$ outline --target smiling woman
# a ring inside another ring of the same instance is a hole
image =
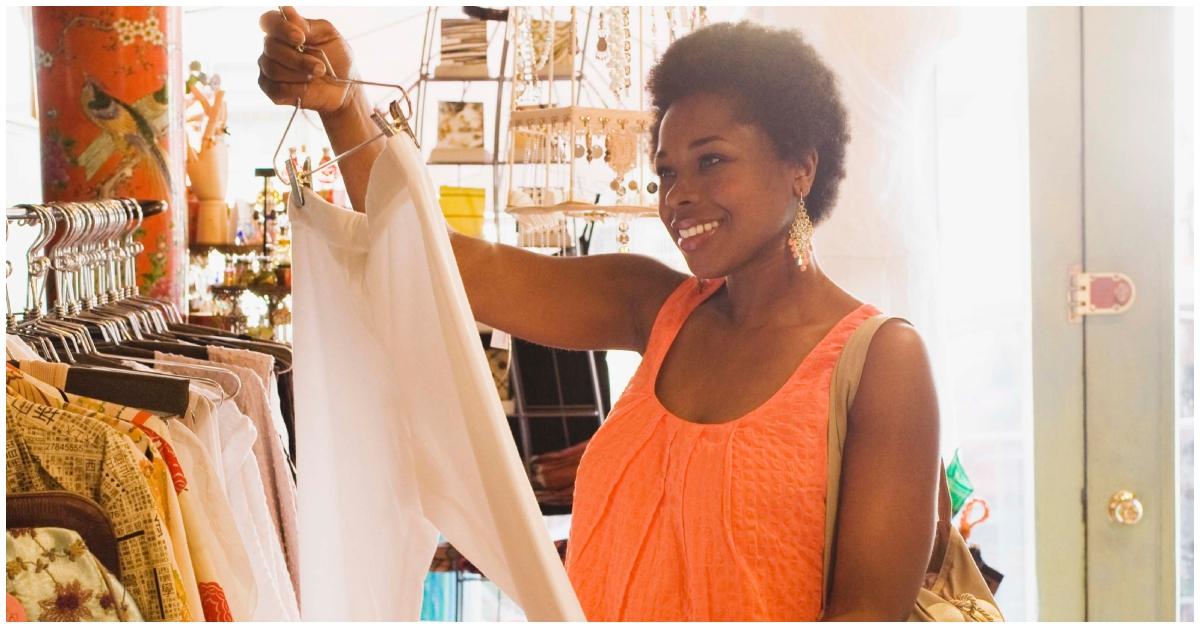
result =
[[[827,506],[826,452],[832,371],[852,333],[880,311],[848,294],[825,275],[811,245],[812,229],[828,216],[836,198],[848,132],[834,75],[797,33],[743,24],[714,26],[675,41],[653,73],[652,90],[657,108],[654,141],[661,183],[659,215],[684,254],[690,276],[647,257],[617,254],[556,259],[454,233],[449,237],[474,318],[532,342],[563,348],[636,350],[644,355],[638,372],[583,455],[577,479],[567,570],[588,619],[748,620],[905,619],[910,613],[929,560],[934,526],[938,432],[937,404],[924,343],[912,327],[901,321],[886,321],[872,339],[855,401],[849,409],[840,482],[842,499]],[[295,46],[321,49],[337,76],[355,75],[352,50],[332,24],[286,11],[264,14],[259,87],[278,104],[293,104],[297,95],[320,114],[336,153],[376,134],[360,89],[320,80],[325,68]],[[364,211],[365,191],[381,146],[375,143],[341,162],[348,191],[356,211]],[[839,522],[831,569],[825,565],[826,514],[836,507]]]

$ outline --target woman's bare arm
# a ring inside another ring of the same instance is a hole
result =
[[[836,546],[827,621],[901,621],[908,617],[924,578],[932,547],[938,482],[939,416],[932,372],[922,339],[912,327],[899,321],[889,321],[881,327],[871,344],[858,390],[848,418],[842,470]]]

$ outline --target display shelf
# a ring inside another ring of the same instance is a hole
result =
[[[506,212],[517,216],[528,215],[563,213],[572,217],[583,218],[591,220],[602,219],[611,216],[632,215],[640,217],[658,217],[658,207],[637,205],[602,205],[580,202],[565,202],[552,205],[519,206],[506,208]]]
[[[189,252],[198,255],[203,255],[215,250],[222,254],[231,255],[240,255],[260,253],[262,248],[262,244],[205,244],[195,243],[189,245]]]
[[[530,418],[564,418],[591,417],[599,419],[604,419],[603,413],[594,405],[565,405],[553,409],[535,410],[525,410],[524,416]],[[518,418],[515,413],[510,413],[508,418]]]
[[[270,284],[261,283],[249,285],[247,289],[252,293],[258,296],[270,299],[281,300],[291,294],[290,287],[278,284]]]
[[[627,128],[631,125],[647,130],[653,121],[653,113],[648,111],[574,106],[565,107],[518,109],[511,112],[510,119],[510,128],[518,129],[533,128],[544,126],[573,126],[577,132],[603,133],[618,128],[623,120]]]

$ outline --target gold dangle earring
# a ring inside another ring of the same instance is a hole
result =
[[[802,271],[806,271],[808,267],[808,261],[812,248],[812,238],[814,229],[805,206],[803,197],[801,194],[797,207],[797,214],[789,233],[788,244],[794,258]]]

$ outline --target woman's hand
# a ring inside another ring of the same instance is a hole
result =
[[[291,7],[281,7],[280,11],[270,11],[260,16],[260,26],[265,34],[262,53],[258,61],[260,71],[259,87],[275,104],[292,106],[299,98],[301,107],[319,112],[334,152],[339,155],[377,135],[379,131],[370,118],[371,109],[362,93],[362,86],[329,80],[333,78],[355,78],[351,48],[329,21],[318,19],[304,19]],[[367,180],[375,158],[382,149],[382,142],[372,142],[341,161],[340,167],[352,205],[359,212],[365,211],[365,196]],[[324,65],[327,57],[330,67]]]
[[[260,89],[276,104],[294,104],[299,97],[302,107],[324,114],[333,114],[347,108],[355,91],[350,84],[332,81],[320,51],[324,52],[336,77],[348,78],[353,74],[352,53],[349,44],[327,20],[302,18],[293,7],[281,7],[281,11],[270,11],[260,16],[260,26],[264,32],[263,51],[258,60]]]

